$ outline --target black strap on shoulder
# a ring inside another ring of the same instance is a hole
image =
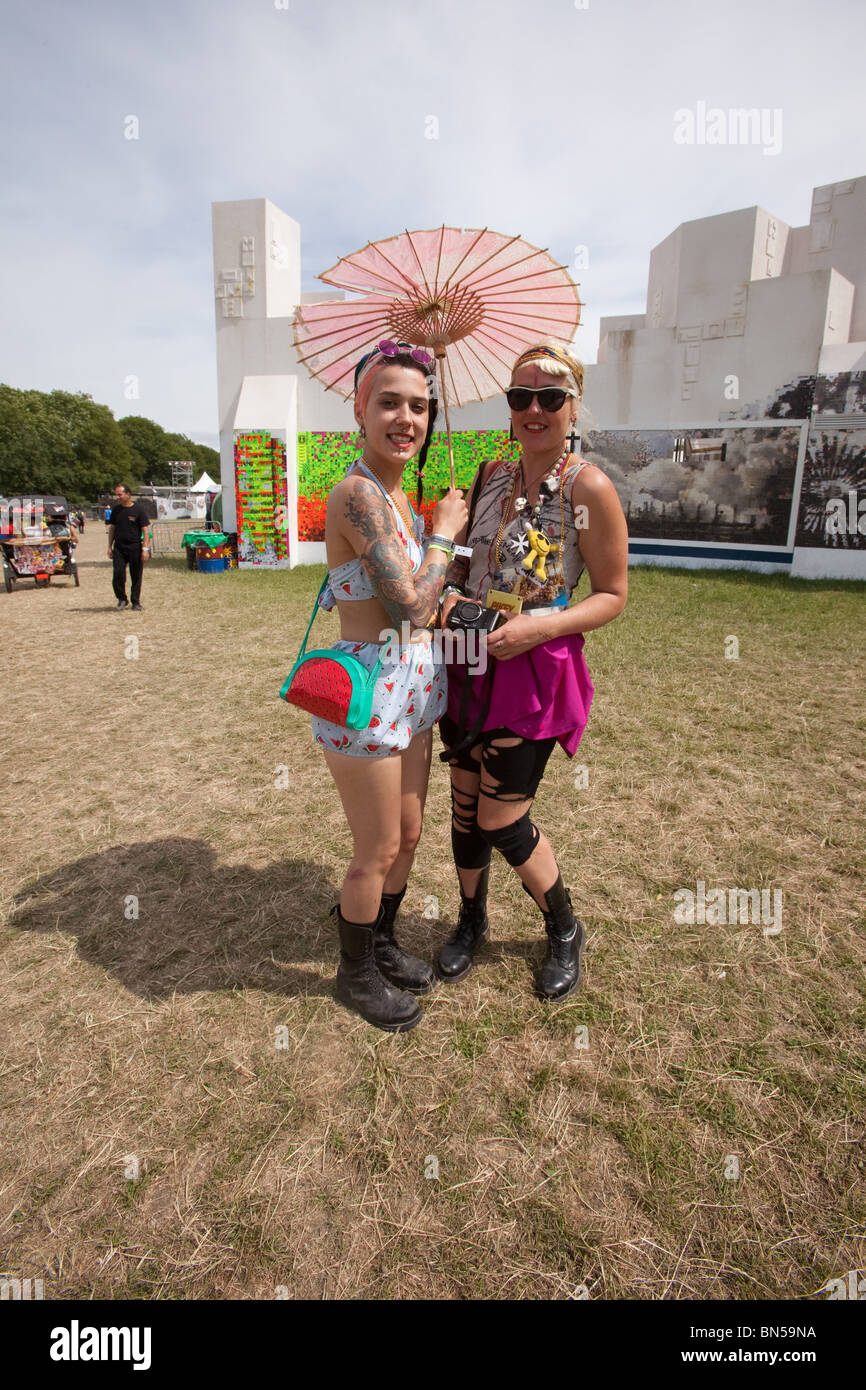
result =
[[[483,490],[482,480],[488,465],[489,459],[481,466],[475,480],[469,502],[469,513],[467,527],[467,542],[470,537],[476,505]],[[502,461],[496,460],[493,467],[485,480],[489,482],[495,471]]]
[[[439,754],[440,760],[444,762],[474,746],[488,714],[492,695],[492,675],[495,658],[488,657],[488,665],[484,676],[479,711],[471,728],[467,731],[466,724],[470,684],[470,680],[477,680],[467,674],[462,689],[457,731],[457,744]],[[483,489],[482,480],[489,461],[485,461],[478,473],[470,498],[467,531],[467,542],[470,538],[473,518],[477,501]],[[502,460],[497,460],[486,479],[488,483]]]

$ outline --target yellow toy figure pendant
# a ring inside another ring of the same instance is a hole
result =
[[[547,583],[547,576],[546,563],[549,556],[552,560],[557,555],[560,549],[559,543],[550,540],[543,531],[528,526],[526,534],[528,538],[530,549],[523,562],[523,567],[533,573],[537,581],[542,584]]]

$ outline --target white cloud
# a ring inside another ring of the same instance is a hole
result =
[[[599,0],[578,11],[569,0],[543,0],[533,8],[508,0],[432,0],[419,7],[382,0],[292,0],[288,12],[261,0],[182,0],[128,8],[103,0],[78,8],[53,0],[36,5],[6,6],[6,54],[0,61],[5,166],[0,191],[0,256],[6,270],[0,378],[15,385],[86,390],[121,414],[133,411],[211,443],[217,427],[210,228],[211,201],[266,196],[301,223],[305,289],[342,253],[407,226],[484,225],[526,237],[570,265],[576,244],[589,246],[589,266],[575,273],[586,305],[579,349],[593,361],[601,315],[643,311],[649,249],[683,220],[759,203],[795,224],[807,220],[812,185],[863,174],[859,65],[865,16],[847,0],[777,5],[736,0],[720,8],[673,0],[647,5]],[[684,147],[673,144],[673,112],[697,103],[782,108],[785,140],[778,158],[749,147]],[[133,371],[143,383],[139,402],[123,399],[122,380]],[[123,119],[133,113],[140,121],[140,140],[123,139]],[[425,139],[425,119],[438,117],[439,139]]]

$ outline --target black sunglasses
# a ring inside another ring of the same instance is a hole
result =
[[[527,410],[531,404],[532,400],[537,397],[540,408],[547,413],[554,413],[560,410],[568,397],[575,397],[576,393],[572,391],[559,388],[542,388],[538,390],[522,387],[513,387],[506,391],[506,398],[510,409],[520,412]]]

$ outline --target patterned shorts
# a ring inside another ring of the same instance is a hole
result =
[[[318,745],[355,757],[382,757],[407,748],[415,735],[432,727],[447,707],[447,676],[445,664],[426,641],[401,646],[395,643],[384,655],[380,672],[374,689],[371,722],[367,729],[355,730],[341,727],[315,716],[312,720],[312,733]],[[369,672],[373,668],[381,652],[379,644],[337,640],[331,649],[356,655]]]

